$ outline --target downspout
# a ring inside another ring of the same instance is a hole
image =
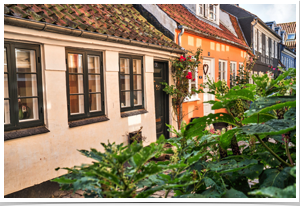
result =
[[[180,25],[179,24],[178,29],[181,29],[181,31],[178,36],[178,45],[181,46],[181,37],[184,33],[184,29],[182,25]]]
[[[252,42],[254,42],[253,39],[255,37],[254,33],[253,30],[254,32],[254,27],[258,22],[258,18],[256,17],[254,17],[256,21],[252,26],[252,34],[253,38],[252,37]],[[253,44],[253,53],[255,56],[255,48]],[[257,47],[257,49],[258,49],[258,48]]]

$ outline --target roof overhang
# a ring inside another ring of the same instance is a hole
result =
[[[233,46],[235,46],[246,50],[250,50],[250,49],[247,45],[247,47],[238,43],[228,40],[227,39],[212,35],[210,35],[206,33],[196,30],[195,30],[183,25],[179,25],[186,30],[184,31],[190,33],[191,33],[196,35],[204,37],[210,39],[225,43],[227,43]]]
[[[14,16],[4,15],[4,24],[9,25],[26,28],[49,32],[62,34],[80,37],[100,40],[113,42],[135,46],[144,47],[158,50],[169,51],[167,52],[182,54],[186,53],[188,52],[183,49],[178,49],[147,43],[134,40],[127,39],[110,35],[97,33],[95,32],[85,31],[68,27],[64,27],[47,23],[45,22],[37,22],[32,20],[15,17]]]
[[[286,48],[283,48],[285,49],[281,52],[283,53],[294,58],[296,58],[296,54],[290,50]]]

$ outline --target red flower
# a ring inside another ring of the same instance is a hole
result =
[[[192,73],[190,72],[187,73],[189,74],[185,77],[188,79],[192,79]]]
[[[179,60],[180,60],[180,62],[186,61],[186,58],[182,56],[181,56]]]
[[[194,79],[191,81],[195,81],[195,77]]]

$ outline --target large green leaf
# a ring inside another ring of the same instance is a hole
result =
[[[237,172],[241,175],[248,177],[250,179],[254,179],[258,177],[259,177],[259,176],[262,172],[264,168],[264,165],[262,164],[258,164],[251,166],[247,168],[243,169]]]
[[[272,119],[262,124],[252,124],[241,127],[241,132],[246,134],[248,135],[252,135],[256,134],[261,135],[274,135],[283,134],[293,130],[296,129],[296,122],[294,121],[282,119]]]
[[[236,132],[238,132],[239,129],[237,128],[238,129],[234,129],[226,131],[225,133],[219,136],[219,145],[224,149],[226,149],[230,147],[231,143],[231,141]]]
[[[255,100],[253,91],[252,91],[248,89],[240,89],[236,90],[231,89],[228,93],[224,95],[222,99],[226,100],[223,102],[233,101],[231,100],[241,99],[253,101]]]
[[[268,187],[253,191],[248,193],[248,194],[253,195],[258,195],[266,197],[275,198],[296,198],[296,184],[289,186],[283,189],[275,187]]]
[[[213,123],[222,122],[224,122],[232,125],[237,126],[236,123],[235,119],[230,115],[226,113],[218,113],[216,114],[210,114],[206,116],[198,118],[193,121],[186,126],[186,129],[184,133],[184,136],[188,138],[197,136],[202,135],[207,125],[209,125]]]
[[[56,178],[52,180],[51,181],[64,184],[71,184],[77,181],[73,179],[74,180],[70,179],[67,178],[63,176],[62,177]]]
[[[231,189],[226,191],[225,195],[222,196],[222,198],[248,198],[243,192],[235,190],[236,189],[231,188]]]
[[[272,119],[276,119],[277,117],[271,114],[267,113],[261,113],[257,114],[254,114],[246,118],[242,121],[243,124],[256,123],[263,123]]]
[[[289,120],[297,121],[296,120],[296,107],[293,107],[289,109],[284,115],[284,119]]]
[[[250,108],[248,112],[247,111],[247,116],[250,116],[257,113],[265,113],[269,111],[271,111],[275,109],[279,109],[286,106],[291,106],[295,107],[296,106],[295,102],[296,100],[296,96],[275,96],[271,97],[261,97],[259,98],[250,105]]]
[[[291,167],[287,167],[280,171],[277,169],[268,169],[264,170],[260,177],[259,176],[260,188],[269,187],[271,186],[283,189],[284,188],[294,183],[295,182],[295,178],[290,174]]]
[[[274,157],[275,156],[270,153],[271,152],[266,151],[258,154],[261,159],[261,160],[272,167],[275,167],[279,165],[280,163],[278,159]]]

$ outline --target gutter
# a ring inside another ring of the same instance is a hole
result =
[[[177,53],[182,54],[186,52],[181,49],[178,49],[147,43],[142,42],[134,40],[126,39],[119,37],[112,36],[107,34],[102,34],[94,32],[80,30],[69,27],[65,27],[57,25],[50,24],[45,22],[38,22],[28,19],[21,18],[8,15],[4,15],[4,25],[9,25],[26,28],[55,33],[74,36],[105,41],[115,42],[129,45],[149,48],[158,50],[157,49],[170,52],[173,53]]]
[[[181,37],[184,33],[184,27],[181,25],[179,25],[178,28],[182,30],[181,31],[179,35],[178,36],[178,45],[181,46]]]
[[[258,18],[256,17],[254,17],[255,21],[256,21],[252,26],[251,32],[252,30],[252,36],[251,34],[252,38],[252,42],[255,42],[253,40],[254,36],[253,31],[254,27],[258,22]],[[253,53],[255,56],[255,47],[253,44]]]
[[[179,25],[181,26],[185,29],[193,32],[199,34],[206,36],[206,37],[215,39],[231,44],[244,49],[247,50],[249,50],[249,47],[244,46],[235,42],[229,40],[216,36],[212,36],[206,33],[196,30],[190,28],[183,25]]]

